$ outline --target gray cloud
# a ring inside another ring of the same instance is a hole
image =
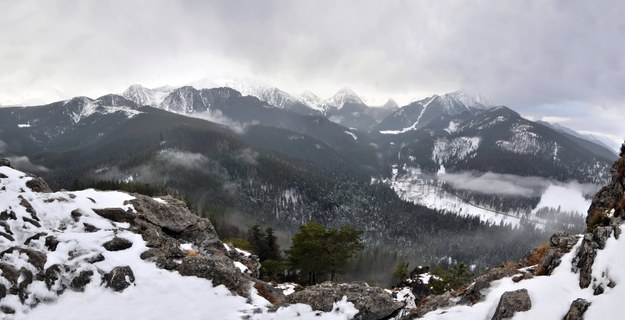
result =
[[[4,141],[0,140],[0,153],[1,153],[5,152],[7,145]]]
[[[129,83],[142,83],[149,86],[184,84],[203,77],[255,76],[295,93],[306,88],[326,96],[342,86],[349,86],[366,96],[422,96],[461,88],[480,93],[497,103],[509,105],[526,115],[575,117],[568,125],[578,129],[610,132],[625,137],[625,130],[609,123],[623,122],[625,70],[625,22],[622,18],[625,1],[608,0],[599,4],[582,0],[478,1],[372,1],[231,1],[27,1],[3,1],[4,16],[0,19],[0,84],[3,88],[0,103],[7,104],[29,100],[45,100],[78,95],[96,96],[108,92],[121,92]]]
[[[581,191],[586,196],[591,196],[599,190],[599,186],[594,184],[582,184],[575,181],[564,183],[540,177],[530,176],[527,177],[508,174],[500,174],[491,172],[479,173],[464,171],[466,172],[450,173],[438,175],[438,179],[443,181],[460,190],[467,190],[485,194],[491,194],[508,196],[537,197],[542,195],[549,186],[554,185]]]
[[[39,165],[33,164],[27,156],[12,156],[7,158],[11,161],[11,164],[14,168],[25,171],[30,172],[47,172],[51,170],[46,167],[41,165]]]
[[[247,164],[256,165],[258,164],[257,160],[256,160],[258,156],[258,152],[255,151],[249,148],[245,148],[237,151],[234,154],[234,158],[240,161],[247,163]]]

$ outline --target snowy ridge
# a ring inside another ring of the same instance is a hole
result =
[[[78,102],[79,106],[78,110],[72,111],[70,112],[70,116],[74,124],[78,123],[82,120],[87,118],[95,114],[104,114],[123,113],[129,118],[131,118],[138,114],[143,113],[134,109],[130,106],[120,105],[116,105],[115,100],[111,99],[110,105],[99,99],[97,100],[92,100],[86,97],[79,97],[64,101],[64,106],[72,102]]]
[[[163,87],[151,89],[142,86],[138,84],[134,84],[121,94],[124,97],[135,102],[140,105],[158,106],[164,100],[166,96],[170,94],[175,88],[171,87]]]
[[[278,88],[257,80],[249,79],[221,79],[213,80],[203,79],[190,83],[189,85],[197,89],[209,89],[223,87],[231,88],[238,91],[245,96],[254,96],[261,100],[266,102],[272,106],[283,109],[288,107],[298,100],[286,92]]]
[[[306,91],[300,95],[298,100],[305,105],[310,108],[314,110],[317,110],[322,112],[326,112],[328,108],[328,105],[319,97],[313,93],[309,91]]]
[[[108,319],[204,319],[208,317],[216,319],[350,319],[359,311],[345,299],[336,302],[331,313],[314,311],[307,305],[297,304],[280,308],[275,312],[269,312],[270,303],[262,297],[252,287],[249,299],[236,295],[222,285],[214,286],[211,280],[184,276],[176,272],[158,268],[156,264],[140,257],[148,248],[142,236],[132,231],[127,222],[115,222],[98,215],[93,209],[119,208],[128,214],[135,214],[135,207],[127,202],[135,196],[120,192],[104,192],[91,189],[73,192],[38,193],[32,190],[27,183],[33,179],[24,173],[5,166],[0,166],[0,213],[3,221],[0,227],[0,286],[7,289],[7,296],[0,296],[1,319]],[[118,280],[129,284],[121,293],[106,287],[100,278],[112,273],[120,266],[128,266],[134,274]],[[124,238],[130,246],[120,250],[104,249],[103,244],[115,238]],[[196,245],[184,244],[180,248],[191,253]],[[237,265],[243,272],[246,266]]]

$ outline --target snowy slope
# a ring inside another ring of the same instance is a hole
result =
[[[122,192],[104,192],[91,189],[73,192],[39,193],[28,187],[27,182],[33,179],[24,173],[5,166],[0,166],[0,272],[0,291],[8,294],[0,294],[0,319],[238,319],[245,317],[257,319],[349,319],[359,312],[344,299],[335,304],[335,311],[328,313],[314,311],[308,306],[299,304],[281,308],[276,313],[268,312],[269,303],[251,289],[250,299],[235,295],[223,285],[214,286],[210,280],[183,276],[179,273],[158,268],[154,263],[140,257],[148,248],[142,236],[130,230],[128,223],[111,221],[95,213],[93,209],[120,208],[132,215],[135,209],[128,201],[136,197]],[[130,285],[122,291],[116,292],[104,285],[109,282],[99,280],[119,266],[128,266],[132,269],[134,278],[127,276],[120,280]],[[117,251],[108,251],[102,245],[115,237],[130,240],[131,247]],[[92,273],[91,280],[81,290],[75,289],[74,280],[85,273]],[[181,246],[189,249],[196,244]],[[158,204],[167,201],[158,198]],[[8,292],[1,289],[11,288]]]
[[[595,295],[591,286],[582,290],[579,285],[579,273],[574,271],[575,257],[581,245],[581,238],[573,249],[561,258],[561,264],[548,276],[540,276],[514,283],[511,276],[491,283],[492,287],[481,292],[486,295],[485,300],[472,306],[458,306],[447,309],[436,310],[425,315],[422,319],[450,320],[461,319],[472,320],[490,319],[495,311],[500,298],[504,292],[527,289],[530,297],[532,306],[529,311],[517,312],[512,318],[513,320],[538,319],[562,319],[568,311],[572,301],[581,298],[591,303],[588,309],[583,316],[584,320],[605,319],[619,319],[622,311],[622,299],[625,295],[625,287],[623,283],[625,276],[625,237],[616,238],[611,235],[606,244],[605,249],[598,251],[592,269],[592,278],[596,280],[595,284],[603,283],[605,290],[603,294]],[[612,289],[607,285],[610,280],[617,284]]]

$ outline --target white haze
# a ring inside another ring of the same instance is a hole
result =
[[[19,170],[34,172],[47,172],[51,170],[46,167],[41,165],[33,164],[27,156],[11,156],[7,158],[11,161],[11,165],[15,168]]]
[[[465,172],[439,174],[438,179],[449,184],[456,189],[465,190],[486,194],[492,194],[508,196],[518,196],[527,198],[541,196],[550,186],[556,186],[570,190],[577,190],[582,195],[591,195],[599,189],[599,186],[595,184],[583,184],[575,181],[567,182],[562,182],[535,176],[521,176],[509,174],[502,174],[490,172],[483,173],[464,171]]]
[[[214,111],[207,111],[199,113],[195,113],[185,114],[186,115],[192,117],[201,119],[217,123],[226,126],[236,133],[241,135],[245,133],[246,125],[232,120],[224,115],[218,110]]]

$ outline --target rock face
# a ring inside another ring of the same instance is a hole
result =
[[[342,299],[345,295],[348,301],[353,303],[360,312],[356,315],[355,319],[367,320],[382,319],[387,319],[394,315],[406,305],[393,299],[391,294],[380,288],[374,287],[370,287],[365,283],[353,283],[341,284],[326,282],[321,284],[307,287],[303,290],[295,292],[287,297],[287,303],[302,303],[310,305],[315,310],[328,311],[332,311],[333,303]]]
[[[251,279],[245,276],[235,267],[230,259],[225,256],[188,256],[182,259],[182,263],[177,268],[181,275],[188,276],[194,276],[211,280],[215,283],[224,285],[228,288],[240,295],[245,296],[249,296],[249,291],[251,284]]]
[[[586,311],[590,305],[591,304],[587,301],[583,299],[579,298],[572,302],[571,306],[569,310],[563,319],[564,320],[583,320],[583,315]]]
[[[161,198],[167,204],[156,201],[149,197],[133,194],[136,198],[130,201],[137,213],[126,213],[124,217],[121,212],[107,214],[119,220],[129,222],[133,231],[142,235],[150,249],[140,256],[144,259],[156,262],[157,266],[169,270],[178,270],[182,275],[195,276],[212,280],[214,284],[219,285],[223,284],[232,291],[247,298],[254,279],[244,274],[234,265],[233,260],[250,266],[252,259],[239,254],[234,250],[228,250],[219,239],[214,228],[208,219],[199,217],[188,210],[184,203],[169,196]],[[193,251],[185,252],[181,249],[181,244],[193,244]],[[255,261],[258,270],[260,265]]]
[[[531,301],[527,289],[521,289],[519,290],[510,292],[506,292],[502,295],[498,305],[494,314],[491,320],[501,320],[510,318],[517,312],[523,311],[527,311],[531,309]]]

